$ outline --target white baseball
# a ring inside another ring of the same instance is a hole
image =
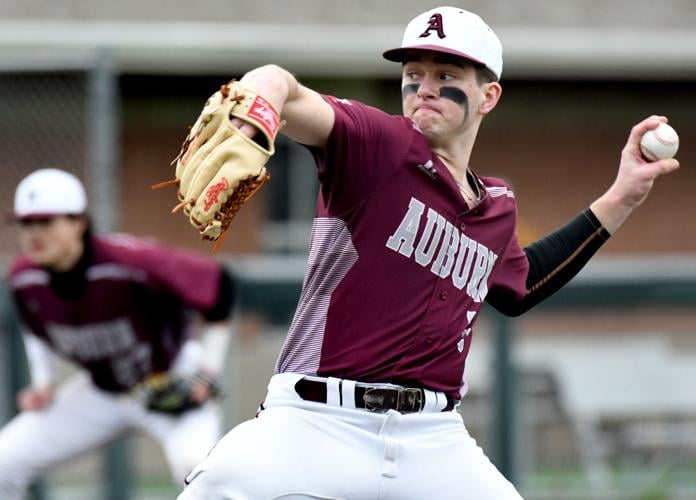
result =
[[[676,154],[679,146],[679,138],[677,133],[672,127],[665,123],[661,123],[657,128],[647,131],[642,137],[640,141],[640,149],[644,157],[650,161],[654,161],[671,158]]]

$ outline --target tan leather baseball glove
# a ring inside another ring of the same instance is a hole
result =
[[[200,115],[188,134],[177,157],[172,163],[176,163],[175,180],[153,185],[153,189],[173,184],[179,187],[177,194],[180,202],[172,211],[182,210],[204,240],[216,240],[215,252],[218,248],[233,219],[241,207],[271,177],[264,166],[275,152],[274,143],[280,124],[278,113],[267,100],[233,80],[222,87],[208,99]],[[254,126],[260,131],[254,141],[232,124],[234,117]]]

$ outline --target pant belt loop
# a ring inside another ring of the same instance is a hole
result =
[[[438,411],[434,408],[436,408],[437,398],[437,394],[429,390],[424,389],[424,401],[423,412],[433,412]]]
[[[425,412],[440,412],[445,408],[447,404],[447,400],[444,394],[424,389],[425,403],[423,410]]]
[[[341,405],[340,379],[332,377],[328,377],[326,381],[327,393],[327,405],[340,407]]]
[[[436,410],[439,412],[443,411],[447,406],[448,406],[449,402],[445,394],[443,393],[435,393],[436,399]]]
[[[355,401],[355,391],[356,381],[352,380],[342,380],[342,406],[346,408],[350,408],[352,409],[356,408]]]

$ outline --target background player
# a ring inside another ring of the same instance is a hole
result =
[[[462,376],[474,326],[484,299],[505,314],[516,315],[529,309],[568,282],[648,195],[657,177],[679,168],[676,160],[648,162],[639,155],[639,137],[667,118],[651,117],[634,126],[622,151],[617,178],[610,188],[568,224],[523,250],[516,241],[516,201],[510,186],[500,179],[479,176],[468,163],[482,119],[496,107],[501,96],[502,50],[497,36],[478,16],[458,8],[441,7],[419,15],[406,26],[402,46],[385,52],[384,57],[402,64],[403,116],[392,116],[358,102],[323,96],[302,85],[288,72],[274,65],[254,69],[241,79],[242,85],[272,104],[286,123],[282,132],[313,150],[321,184],[302,295],[258,418],[235,427],[191,474],[180,500],[297,498],[414,500],[427,499],[518,500],[520,494],[495,468],[467,432],[456,408],[467,389]],[[217,151],[207,144],[206,151],[215,160]],[[241,129],[250,136],[256,132],[247,124]]]
[[[212,384],[222,370],[228,338],[228,320],[233,304],[233,281],[229,273],[216,260],[169,248],[158,243],[125,235],[94,236],[90,229],[84,188],[75,176],[59,169],[40,169],[22,180],[15,193],[15,209],[22,255],[11,268],[9,281],[23,327],[32,384],[20,392],[17,403],[22,411],[0,431],[0,498],[6,500],[21,499],[28,484],[37,476],[70,458],[102,445],[131,429],[140,429],[161,443],[174,480],[180,484],[192,467],[204,457],[221,433],[219,406],[209,399]],[[165,405],[157,411],[147,407],[137,386],[154,373],[162,383],[167,373],[191,380],[190,400],[178,393],[180,408]],[[54,360],[56,355],[73,362],[84,369],[55,391]],[[201,317],[199,337],[192,336],[196,310]]]

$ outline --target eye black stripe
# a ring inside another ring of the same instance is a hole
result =
[[[445,86],[440,88],[440,97],[448,99],[458,104],[463,107],[467,107],[468,99],[466,93],[458,88]]]
[[[402,90],[402,98],[404,99],[408,96],[412,94],[416,94],[419,90],[420,84],[416,83],[411,83],[413,84],[408,84],[403,87]]]

